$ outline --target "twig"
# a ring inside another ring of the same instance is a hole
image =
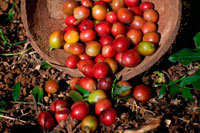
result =
[[[192,118],[189,120],[188,120],[183,117],[184,118],[179,118],[177,119],[181,120],[186,123],[186,128],[188,126],[192,119]]]
[[[34,104],[34,102],[29,102],[17,101],[11,101],[11,103],[15,103],[24,104]],[[39,102],[36,103],[41,106],[45,106],[45,105]]]
[[[23,50],[22,52],[14,53],[6,53],[0,54],[0,55],[5,56],[11,56],[22,55],[28,51],[32,49],[33,48],[28,48],[30,49]]]
[[[138,110],[142,110],[144,113],[141,115],[145,116],[144,115],[145,112],[149,112],[150,113],[154,116],[157,115],[155,113],[142,107],[138,106],[135,100],[133,100],[133,104],[129,104],[128,102],[128,106],[130,106],[135,107],[131,110],[134,111],[136,108],[136,112]],[[134,108],[135,108],[135,109],[134,110]]]
[[[34,96],[32,95],[31,94],[34,104],[34,105],[36,116],[38,115],[37,104],[37,103]]]
[[[29,41],[24,41],[27,42],[23,45],[25,45],[22,51],[21,52],[13,53],[1,53],[0,55],[3,56],[11,56],[22,55],[26,53],[27,52],[33,48],[31,47],[32,48],[27,48],[30,43]],[[20,44],[23,42],[19,42]],[[1,33],[1,29],[0,31]],[[29,54],[29,53],[28,52],[28,54]]]
[[[134,129],[122,130],[116,130],[115,133],[144,133],[155,129],[160,125],[162,116],[158,116],[156,117],[151,119],[151,122],[142,126],[138,129]]]
[[[77,131],[76,130],[81,126],[81,122],[80,124],[76,126],[76,127],[73,131],[73,133]]]
[[[9,119],[14,121],[18,121],[24,123],[28,123],[26,121],[18,119],[19,118],[13,118],[8,116],[0,115],[1,118]],[[31,123],[29,124],[36,125],[35,123]]]
[[[38,53],[35,51],[31,51],[33,52],[29,52],[29,56],[30,55]]]
[[[0,109],[0,112],[5,113],[9,113],[9,111],[3,110]]]

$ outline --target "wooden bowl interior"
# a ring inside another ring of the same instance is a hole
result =
[[[28,39],[29,39],[33,47],[40,55],[43,59],[51,63],[54,67],[67,73],[74,77],[83,77],[82,73],[76,69],[70,69],[65,67],[65,61],[69,54],[62,49],[56,49],[50,52],[49,49],[49,45],[48,40],[50,35],[53,31],[58,29],[63,30],[64,26],[64,20],[58,20],[51,18],[47,8],[46,0],[24,0],[21,5],[22,13],[22,19],[25,28],[27,32]],[[142,0],[143,1],[150,1],[154,3],[155,9],[159,12],[158,31],[161,36],[160,45],[157,50],[152,56],[146,57],[144,59],[140,64],[133,68],[125,68],[115,75],[121,75],[123,80],[127,80],[147,70],[159,60],[167,51],[170,47],[174,40],[178,31],[180,25],[181,13],[181,0]]]

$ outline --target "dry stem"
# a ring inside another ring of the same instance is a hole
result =
[[[8,116],[0,115],[1,118],[7,119],[15,121],[18,121],[24,123],[28,123],[25,121],[21,120],[17,118],[10,117]],[[35,123],[31,123],[29,124],[36,125]]]

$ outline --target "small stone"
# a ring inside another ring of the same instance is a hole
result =
[[[35,70],[40,70],[40,65],[37,65],[35,68]]]
[[[167,119],[165,121],[166,127],[169,127],[171,123],[171,120]]]

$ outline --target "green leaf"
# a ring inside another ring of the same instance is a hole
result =
[[[200,89],[200,80],[198,80],[194,82],[193,81],[192,85],[194,88],[195,89]]]
[[[193,51],[200,52],[200,48],[197,48],[192,50],[195,50]]]
[[[6,105],[6,102],[4,100],[0,102],[0,107]]]
[[[38,86],[35,86],[33,90],[32,89],[32,93],[35,98],[36,100],[37,98],[38,103],[42,98],[43,100],[43,95],[44,93],[42,87]]]
[[[189,89],[186,87],[182,87],[181,90],[181,92],[184,98],[190,101],[190,103],[193,103],[193,99],[192,94],[190,90],[191,89]]]
[[[90,94],[90,92],[77,84],[76,85],[76,86],[78,89],[83,95]]]
[[[83,101],[83,98],[80,93],[74,90],[71,90],[69,93],[69,95],[72,99],[74,102],[81,101]]]
[[[5,111],[5,107],[1,107],[0,110],[0,112],[3,112]],[[3,114],[4,113],[2,113],[2,114]]]
[[[160,90],[159,93],[158,99],[162,99],[164,96],[166,92],[167,88],[167,86],[165,85],[163,85]]]
[[[127,91],[131,88],[132,88],[132,86],[128,86],[124,85],[124,86],[117,87],[114,91],[113,94],[121,94]]]
[[[43,68],[52,68],[52,66],[46,62],[41,62],[40,66]]]
[[[14,101],[17,101],[20,94],[21,89],[21,85],[19,81],[18,83],[15,84],[13,90],[13,97]]]
[[[91,94],[86,94],[84,95],[83,96],[83,97],[87,97]]]
[[[12,21],[13,17],[15,12],[13,11],[9,11],[8,14],[8,18],[6,18],[10,21]]]
[[[153,74],[155,74],[162,78],[164,74],[158,71],[154,71]]]
[[[169,61],[173,62],[174,63],[177,61],[184,65],[188,65],[192,62],[200,60],[200,52],[197,52],[193,50],[185,48],[186,49],[183,49],[178,52],[174,54],[169,57]]]
[[[200,47],[200,32],[198,32],[193,39],[196,47],[197,48],[199,49]]]
[[[4,115],[3,111],[5,111],[5,107],[1,107],[3,108],[0,108],[0,115]],[[2,118],[3,117],[0,117],[0,121]]]
[[[200,67],[196,70],[195,75],[200,75]]]
[[[4,112],[5,111],[5,107],[1,107],[0,110],[0,112]]]
[[[180,83],[181,86],[189,85],[196,81],[200,79],[200,76],[198,75],[193,75],[191,76],[185,77]]]
[[[172,85],[171,87],[170,85],[169,92],[170,90],[170,95],[174,98],[178,95],[179,91],[179,88],[181,88],[177,85]]]
[[[11,21],[13,19],[14,13],[15,13],[14,8],[16,4],[17,0],[14,0],[14,1],[11,8],[8,12],[8,18],[7,19]]]
[[[160,77],[156,79],[157,84],[158,83],[161,83],[163,81],[164,75],[164,74],[158,71],[154,71],[153,74],[155,74],[159,76]]]

